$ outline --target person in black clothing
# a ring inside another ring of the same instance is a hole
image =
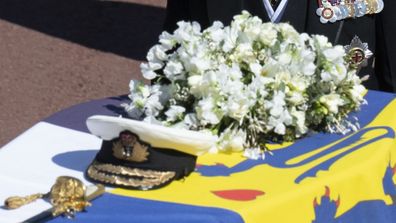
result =
[[[394,39],[396,27],[393,23],[396,19],[396,1],[386,0],[344,0],[242,0],[168,0],[167,5],[167,12],[164,29],[170,32],[177,28],[177,22],[181,20],[188,21],[196,21],[200,23],[202,28],[208,27],[215,21],[221,21],[225,25],[229,25],[234,15],[240,14],[242,10],[246,10],[253,15],[259,16],[265,22],[288,22],[299,32],[305,32],[311,34],[321,34],[327,36],[333,44],[349,45],[354,37],[358,36],[361,41],[368,44],[369,48],[374,54],[368,61],[367,65],[359,72],[359,76],[370,75],[369,80],[363,83],[368,89],[392,92],[396,92],[396,48]],[[326,9],[325,4],[331,4],[334,6],[339,6],[341,2],[361,2],[365,8],[359,14],[358,7],[351,9],[355,16],[336,20],[332,18],[333,14],[339,14],[344,11],[334,11]],[[365,13],[370,11],[367,4],[371,3],[379,8],[377,12]],[[383,10],[380,9],[382,2]]]

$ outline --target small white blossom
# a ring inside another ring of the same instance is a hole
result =
[[[217,124],[221,121],[222,116],[218,110],[217,111],[217,107],[213,98],[207,98],[200,100],[197,107],[196,106],[197,116],[203,125],[210,124]]]
[[[178,120],[181,116],[182,117],[185,111],[185,108],[181,106],[173,105],[165,112],[165,114],[167,117],[167,121],[171,121],[170,122]]]
[[[169,50],[173,48],[177,43],[177,41],[174,37],[174,36],[165,31],[159,36],[159,41],[164,49],[165,50]]]
[[[340,95],[336,94],[331,94],[327,95],[323,95],[319,100],[322,104],[324,104],[330,112],[334,114],[338,113],[338,109],[340,105],[341,106],[345,104],[345,102],[341,97]]]
[[[184,79],[184,69],[182,64],[178,61],[169,61],[164,69],[164,73],[167,78],[172,81],[174,81],[180,79]]]

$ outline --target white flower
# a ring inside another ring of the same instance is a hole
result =
[[[204,32],[207,32],[210,37],[210,39],[214,41],[216,43],[220,43],[223,39],[224,41],[224,33],[223,29],[224,25],[219,21],[215,21],[212,26],[211,26]]]
[[[172,85],[163,85],[155,84],[154,83],[153,88],[156,88],[156,92],[157,90],[159,94],[159,102],[162,104],[166,104],[172,98],[172,94],[173,96],[175,90]]]
[[[142,63],[140,66],[143,76],[146,79],[151,80],[157,77],[157,72],[156,74],[155,70],[158,70],[162,68],[162,65],[158,63]]]
[[[222,50],[227,53],[229,52],[236,47],[237,43],[238,34],[238,30],[232,27],[226,27],[224,30],[224,41],[223,45]]]
[[[276,40],[278,35],[278,33],[274,27],[271,23],[265,23],[260,26],[260,31],[259,38],[261,42],[267,45],[272,46]]]
[[[184,79],[184,69],[182,64],[178,61],[176,61],[170,60],[164,69],[164,73],[167,78],[172,81],[174,81],[180,79]]]
[[[167,50],[161,45],[154,45],[149,51],[147,55],[147,60],[153,63],[158,63],[162,64],[163,61],[167,60],[168,56],[165,52]]]
[[[288,94],[287,101],[289,102],[293,105],[298,105],[304,103],[305,99],[302,93],[297,91],[293,91],[289,93]]]
[[[179,22],[178,27],[172,34],[164,32],[160,35],[159,43],[151,48],[147,55],[147,62],[140,65],[144,79],[151,80],[151,87],[140,82],[130,81],[130,104],[121,104],[130,116],[152,123],[165,125],[170,127],[208,132],[218,136],[217,148],[213,147],[211,151],[239,151],[245,149],[245,155],[253,159],[264,158],[261,146],[274,137],[284,140],[300,138],[310,131],[309,127],[320,130],[345,132],[349,129],[356,130],[356,125],[344,120],[345,115],[357,109],[365,102],[363,95],[366,89],[361,84],[362,80],[356,75],[356,70],[345,61],[345,52],[343,46],[333,46],[324,35],[299,34],[291,25],[284,23],[265,23],[245,11],[235,17],[230,26],[224,26],[221,22],[217,22],[202,32],[198,22]]]
[[[130,92],[135,92],[139,87],[144,86],[144,83],[142,81],[138,80],[132,80],[129,82],[129,86]]]
[[[143,112],[140,107],[135,106],[135,104],[131,103],[132,104],[122,103],[121,105],[131,118],[138,119],[140,119],[143,114]]]
[[[330,66],[329,69],[325,70],[324,71],[321,75],[322,80],[325,81],[329,82],[331,81],[335,83],[336,84],[338,84],[345,79],[346,75],[347,75],[347,71],[346,67],[340,64],[333,64],[333,66]]]
[[[197,128],[199,125],[199,121],[196,114],[194,113],[190,113],[186,114],[183,121],[184,123],[188,128],[189,129],[197,129]]]
[[[329,111],[334,114],[338,113],[338,109],[340,105],[341,106],[345,104],[345,102],[341,97],[340,95],[336,94],[327,94],[329,95],[324,95],[321,97],[320,97],[319,101],[326,106]]]
[[[302,72],[305,75],[312,75],[314,74],[316,69],[316,65],[312,62],[307,62],[309,63],[304,64]]]
[[[262,65],[261,65],[258,63],[253,63],[249,64],[249,67],[252,72],[257,76],[260,76],[261,75],[262,67],[263,69]]]
[[[225,114],[239,121],[240,122],[249,111],[250,106],[248,98],[241,96],[242,97],[235,96],[233,97],[229,97],[227,101],[224,106]]]
[[[190,90],[193,95],[197,97],[201,97],[202,96],[203,88],[202,90],[203,84],[203,76],[201,75],[194,75],[189,77],[188,77],[187,81],[189,86],[190,86]]]
[[[319,47],[321,49],[331,47],[331,43],[329,42],[327,37],[326,36],[318,35],[313,35],[313,39],[315,42],[318,48]]]
[[[157,116],[159,113],[163,108],[163,107],[159,100],[159,95],[157,94],[153,95],[152,95],[146,99],[144,107],[144,112],[146,116]]]
[[[208,97],[203,99],[199,101],[197,107],[196,106],[197,117],[202,121],[200,122],[204,125],[211,124],[217,124],[221,121],[222,115],[218,109],[213,98]]]
[[[364,100],[363,98],[364,94],[367,90],[363,85],[354,85],[349,91],[351,98],[351,99],[355,101],[355,103],[358,103]]]
[[[303,134],[307,133],[308,129],[307,125],[306,127],[305,118],[306,120],[305,112],[296,110],[295,107],[293,107],[291,113],[290,113],[294,120],[293,121],[296,127],[299,135],[303,135]]]
[[[294,28],[294,27],[287,23],[280,23],[279,26],[280,32],[283,34],[284,38],[289,39],[289,41],[298,41],[299,39],[299,34]]]
[[[279,56],[278,63],[279,61],[280,65],[285,65],[289,64],[292,60],[292,54],[291,56],[290,52],[284,52],[286,53],[281,53]]]
[[[175,31],[174,34],[174,38],[179,42],[181,42],[186,41],[186,42],[194,40],[198,36],[200,35],[200,28],[201,30],[199,23],[195,22],[192,23],[188,22],[181,21],[177,23],[178,27]]]
[[[159,36],[159,41],[164,49],[165,50],[169,50],[173,48],[177,43],[177,41],[174,37],[174,36],[165,31]]]
[[[192,57],[191,59],[190,57],[189,70],[192,72],[198,74],[200,74],[204,72],[210,68],[211,67],[211,63],[209,59],[208,58],[200,57]]]
[[[345,51],[342,46],[334,46],[336,47],[326,49],[323,51],[323,55],[325,56],[328,61],[337,63],[342,62],[343,58],[345,55]]]
[[[246,134],[244,131],[236,129],[227,128],[221,135],[219,139],[220,143],[220,150],[227,151],[235,151],[233,152],[241,151],[244,149],[244,145],[246,140]]]
[[[254,52],[251,44],[249,43],[241,43],[236,47],[233,55],[236,61],[243,61],[247,63],[255,62],[256,60]]]
[[[165,113],[165,114],[167,117],[167,121],[172,122],[177,120],[181,118],[186,109],[184,107],[175,105],[172,105]]]

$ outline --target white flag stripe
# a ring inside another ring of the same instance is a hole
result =
[[[81,180],[86,184],[92,184],[83,179],[83,170],[77,170],[72,166],[87,165],[93,158],[96,153],[95,149],[99,149],[101,144],[101,140],[93,135],[69,129],[44,122],[40,122],[6,145],[0,151],[0,201],[4,201],[8,196],[23,196],[35,193],[45,193],[49,191],[54,183],[57,177],[64,175],[75,177]],[[34,203],[15,210],[8,210],[0,209],[1,221],[10,222],[19,222],[49,208],[50,204],[41,200],[39,200]],[[91,151],[92,157],[83,157],[85,163],[81,164],[82,159],[77,156],[85,151]],[[60,164],[53,161],[57,155],[62,162],[70,162]]]

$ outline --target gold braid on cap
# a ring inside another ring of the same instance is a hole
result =
[[[164,172],[149,170],[144,170],[136,168],[131,168],[123,166],[102,163],[94,161],[88,169],[87,174],[93,179],[102,182],[116,185],[132,187],[141,187],[144,189],[149,189],[167,182],[172,179],[175,175],[175,171],[164,171]]]

